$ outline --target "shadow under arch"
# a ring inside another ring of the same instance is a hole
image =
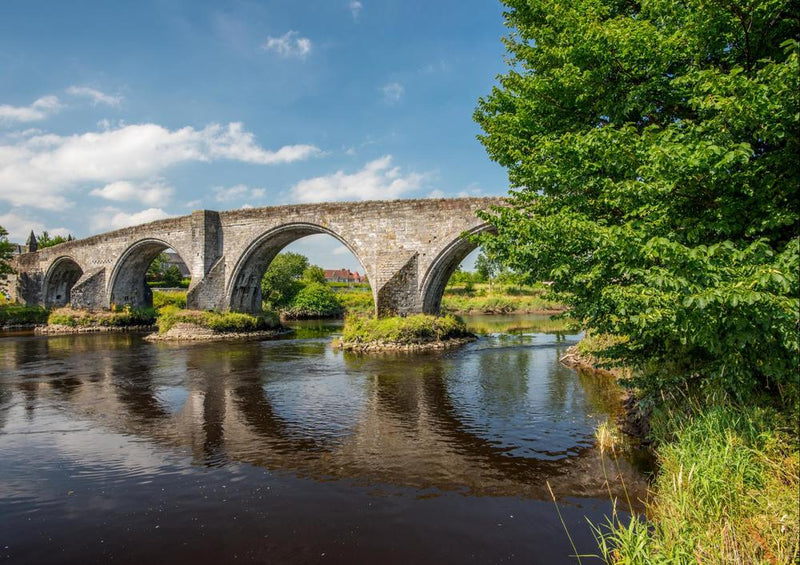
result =
[[[146,283],[146,274],[150,265],[157,256],[166,249],[173,249],[185,263],[183,256],[176,247],[163,240],[154,238],[146,238],[135,242],[126,249],[114,266],[108,285],[109,305],[127,305],[133,307],[152,307],[152,290]]]
[[[83,274],[83,270],[74,258],[67,256],[60,256],[52,262],[44,278],[42,300],[44,306],[48,308],[65,306],[71,302],[71,292],[73,287]]]
[[[439,314],[445,287],[449,279],[461,263],[479,244],[472,240],[472,236],[486,232],[491,232],[495,229],[490,223],[485,223],[461,234],[446,246],[432,262],[425,274],[421,286],[423,312],[430,314]]]
[[[261,280],[269,265],[282,249],[293,242],[309,235],[324,234],[332,236],[349,250],[366,272],[363,262],[351,244],[336,232],[316,224],[297,222],[282,225],[269,230],[261,235],[250,244],[241,256],[233,270],[226,294],[226,306],[232,311],[255,313],[262,312]],[[376,298],[373,290],[373,299]]]

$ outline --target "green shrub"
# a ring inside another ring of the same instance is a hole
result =
[[[357,343],[374,342],[389,342],[401,344],[408,344],[438,341],[470,335],[463,321],[454,315],[436,316],[422,314],[403,317],[376,318],[357,316],[347,316],[342,337],[343,342]]]
[[[35,306],[31,307],[27,306],[12,304],[5,304],[0,307],[0,326],[8,325],[27,324],[41,324],[46,323],[48,317],[49,311],[43,307]]]
[[[343,307],[335,292],[325,284],[313,282],[306,285],[294,298],[289,309],[284,312],[287,317],[294,318],[331,317],[339,316],[343,312]]]
[[[178,291],[169,292],[161,291],[153,291],[153,307],[157,310],[169,305],[173,305],[179,308],[186,308],[187,304],[187,293]]]
[[[357,289],[347,290],[343,289],[336,292],[337,297],[344,310],[349,313],[358,313],[369,314],[374,313],[375,309],[371,288],[367,285],[362,289]]]

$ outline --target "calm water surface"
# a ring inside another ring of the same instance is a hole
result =
[[[146,343],[137,335],[92,335],[53,337],[10,335],[0,338],[0,561],[19,563],[227,563],[232,561],[275,563],[574,563],[573,552],[546,487],[549,481],[579,553],[597,553],[587,518],[599,522],[612,511],[601,457],[593,438],[593,428],[618,410],[618,391],[609,382],[580,375],[558,364],[558,358],[579,336],[561,333],[546,318],[520,316],[468,318],[482,339],[456,351],[419,354],[358,355],[334,351],[329,344],[340,328],[336,323],[299,323],[295,334],[277,341],[179,345]],[[613,495],[625,498],[616,475],[622,473],[632,499],[643,497],[644,479],[631,463],[606,460]]]

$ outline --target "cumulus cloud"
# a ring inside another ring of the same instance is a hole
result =
[[[415,173],[402,174],[400,167],[392,166],[392,155],[387,155],[368,163],[359,171],[352,174],[347,174],[340,170],[333,174],[300,181],[290,189],[291,196],[299,202],[310,202],[352,200],[392,199],[417,190],[421,187],[427,175]]]
[[[349,8],[351,12],[353,18],[357,20],[363,7],[362,3],[357,0],[352,0],[349,4]]]
[[[172,217],[172,215],[159,208],[150,208],[133,213],[128,213],[112,208],[105,208],[95,215],[91,222],[92,228],[96,231],[105,231],[143,224],[162,219]]]
[[[245,131],[239,122],[226,125],[212,124],[200,130],[189,127],[171,130],[156,124],[128,125],[109,130],[64,136],[52,134],[37,134],[8,142],[0,141],[0,200],[15,206],[25,205],[44,209],[59,210],[69,205],[66,193],[79,186],[88,184],[143,181],[156,178],[168,167],[185,162],[207,162],[222,159],[265,165],[294,162],[320,154],[321,150],[311,145],[297,145],[285,146],[276,151],[266,150],[257,144],[252,133]],[[129,187],[119,186],[110,188],[102,187],[97,195],[108,198],[130,194]]]
[[[400,101],[404,94],[405,90],[403,84],[396,82],[392,82],[383,86],[381,90],[382,90],[384,102],[388,104],[393,105]]]
[[[312,49],[312,42],[309,38],[301,37],[297,31],[290,31],[279,37],[268,37],[266,42],[262,45],[262,49],[266,51],[272,51],[285,58],[296,58],[305,59],[310,53]]]
[[[121,202],[132,201],[140,201],[149,205],[162,205],[168,201],[175,190],[161,181],[147,181],[139,183],[127,181],[116,181],[105,185],[101,188],[96,188],[90,192],[91,195],[100,197],[108,200]]]
[[[121,103],[123,99],[121,96],[115,96],[106,94],[98,90],[84,86],[71,86],[67,89],[67,93],[74,96],[89,98],[94,106],[101,104],[114,107],[118,107]]]
[[[39,236],[43,231],[47,231],[52,236],[59,235],[66,236],[70,233],[68,229],[63,227],[48,228],[43,222],[29,217],[23,211],[13,208],[10,212],[0,215],[0,225],[7,230],[9,241],[20,244],[25,242],[32,229]]]
[[[63,107],[58,97],[50,95],[38,99],[28,106],[22,106],[0,105],[0,123],[6,123],[29,122],[42,120],[55,113]]]
[[[266,195],[266,190],[262,188],[254,188],[250,189],[247,185],[242,184],[238,184],[230,187],[223,187],[219,186],[214,188],[215,198],[218,202],[227,202],[238,199],[249,198],[262,198]]]

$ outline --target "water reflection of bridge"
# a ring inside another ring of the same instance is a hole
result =
[[[430,356],[410,371],[406,363],[346,355],[337,363],[343,370],[337,377],[313,373],[317,362],[336,355],[323,340],[183,346],[143,346],[136,336],[117,335],[16,340],[3,349],[0,366],[11,377],[0,381],[0,404],[22,402],[31,414],[43,405],[53,405],[99,428],[189,452],[198,464],[215,465],[236,461],[320,479],[345,478],[360,481],[423,488],[460,489],[470,493],[547,498],[546,479],[557,493],[572,496],[603,497],[607,495],[601,457],[596,447],[578,446],[568,456],[546,459],[516,455],[507,448],[477,432],[465,419],[448,382],[448,365],[459,360],[438,355]],[[508,348],[505,367],[530,364],[531,348]],[[312,375],[299,395],[295,383],[284,391],[284,373],[294,370]],[[322,419],[329,413],[317,408],[326,402],[345,403],[334,422]],[[508,371],[508,394],[514,396],[526,383]],[[636,473],[624,461],[621,467],[629,486],[637,484]],[[555,390],[555,402],[571,402],[569,392]],[[337,366],[329,359],[322,367]],[[480,366],[481,375],[492,369]]]

